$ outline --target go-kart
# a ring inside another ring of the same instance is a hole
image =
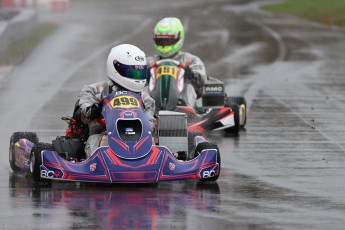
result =
[[[79,152],[81,143],[80,138],[74,138],[71,132],[78,133],[77,129],[67,129],[68,136],[57,137],[53,144],[40,142],[35,132],[15,132],[10,138],[9,160],[12,171],[20,173],[29,173],[36,182],[56,180],[87,182],[120,183],[126,182],[141,183],[155,183],[162,181],[197,179],[204,181],[214,181],[218,179],[220,171],[220,154],[216,144],[210,143],[201,135],[187,132],[187,123],[185,114],[175,112],[163,111],[158,114],[156,129],[153,135],[149,119],[145,112],[141,96],[135,93],[124,91],[111,93],[103,100],[102,111],[103,120],[106,126],[103,140],[91,156],[84,159],[86,154]],[[70,124],[74,124],[72,117],[68,120]]]
[[[224,91],[224,83],[209,76],[206,83],[203,87],[201,96],[202,102],[201,106],[188,107],[183,99],[181,94],[185,86],[185,82],[188,81],[184,76],[185,72],[184,67],[180,62],[172,59],[163,59],[158,61],[150,67],[150,73],[148,89],[147,90],[150,95],[156,102],[156,107],[157,111],[164,110],[183,112],[188,115],[188,130],[191,131],[203,132],[213,130],[224,130],[226,134],[236,134],[246,125],[246,101],[244,97],[228,97]]]

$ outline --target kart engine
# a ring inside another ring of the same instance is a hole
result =
[[[185,113],[170,111],[163,110],[158,112],[158,137],[159,145],[165,146],[172,151],[172,153],[176,155],[179,153],[184,152],[186,155],[188,151],[187,122],[187,117]]]

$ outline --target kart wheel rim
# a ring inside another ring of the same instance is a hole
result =
[[[30,172],[33,173],[34,169],[35,161],[35,157],[33,153],[32,152],[30,159]]]
[[[240,108],[241,116],[240,121],[240,125],[244,125],[246,117],[246,107],[243,103]]]

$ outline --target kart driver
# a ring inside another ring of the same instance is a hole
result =
[[[152,57],[148,57],[148,63],[149,67],[153,66],[158,60],[167,59],[173,59],[178,61],[184,66],[185,74],[185,83],[184,88],[182,92],[182,97],[188,107],[189,106],[194,107],[197,98],[201,97],[202,87],[207,80],[207,76],[206,74],[205,67],[201,59],[196,56],[186,52],[182,52],[181,49],[183,45],[185,34],[184,28],[181,22],[178,18],[172,17],[166,17],[159,21],[154,28],[153,35],[153,39],[155,44],[155,48],[159,54]]]
[[[130,91],[140,93],[143,99],[145,110],[150,120],[151,126],[153,129],[155,106],[155,101],[146,93],[143,90],[146,83],[146,75],[147,65],[145,53],[136,46],[128,44],[122,44],[112,48],[108,56],[107,63],[107,74],[110,80],[83,86],[78,97],[77,105],[78,109],[75,109],[74,115],[79,112],[82,122],[88,125],[90,135],[86,143],[85,149],[86,157],[89,157],[102,141],[102,134],[100,134],[106,130],[95,119],[101,116],[102,101],[109,93],[116,91]]]

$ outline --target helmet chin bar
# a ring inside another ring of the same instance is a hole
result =
[[[117,91],[121,91],[122,90],[127,91],[131,91],[139,93],[139,92],[143,91],[144,87],[146,83],[146,79],[144,80],[137,80],[122,78],[114,79],[110,77],[109,76],[110,80],[114,83],[114,85],[118,87]],[[129,87],[125,87],[125,85],[127,86]]]

